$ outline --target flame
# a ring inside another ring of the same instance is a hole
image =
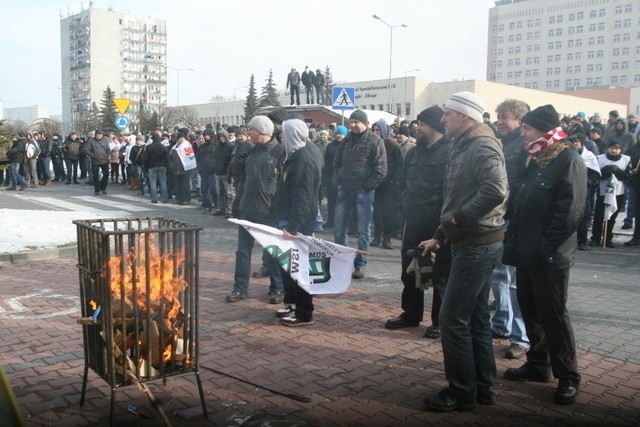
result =
[[[125,298],[136,304],[140,312],[149,313],[151,317],[162,314],[163,319],[159,321],[158,327],[165,327],[168,332],[165,336],[164,347],[162,358],[165,362],[172,361],[172,346],[175,342],[175,336],[181,334],[180,326],[175,324],[183,310],[179,298],[182,292],[188,287],[189,283],[178,275],[184,268],[185,257],[184,252],[161,254],[158,248],[152,241],[156,236],[150,235],[149,250],[145,250],[145,237],[140,234],[137,238],[137,248],[141,248],[137,254],[132,246],[127,254],[114,256],[109,259],[107,266],[112,294],[120,298]],[[147,262],[149,267],[147,272]]]
[[[90,300],[89,303],[92,310],[95,311],[97,309],[97,305],[96,301],[92,300]]]

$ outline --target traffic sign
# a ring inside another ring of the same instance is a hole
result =
[[[333,109],[342,110],[351,110],[355,109],[355,88],[339,87],[333,87],[332,92],[332,98],[333,100],[332,105]]]
[[[129,127],[129,120],[126,116],[122,115],[119,115],[115,120],[115,125],[118,129],[123,130]]]
[[[131,102],[131,100],[130,99],[120,98],[114,98],[113,100],[116,107],[122,116],[123,115],[125,114],[127,109]]]

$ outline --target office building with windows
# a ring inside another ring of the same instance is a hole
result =
[[[61,18],[61,62],[62,76],[61,89],[63,129],[68,132],[94,108],[99,106],[105,90],[109,86],[117,98],[126,98],[132,100],[126,115],[134,123],[141,108],[151,111],[167,104],[167,71],[166,60],[167,44],[166,21],[158,19],[134,16],[109,10],[102,10],[91,7],[71,16]]]
[[[632,87],[640,84],[640,2],[629,0],[503,0],[495,2],[495,6],[489,10],[487,66],[487,80],[521,87],[555,92],[616,87]]]

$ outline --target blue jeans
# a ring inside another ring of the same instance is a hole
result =
[[[69,158],[65,159],[65,163],[67,172],[67,182],[71,182],[73,180],[74,184],[78,182],[78,160],[76,159],[67,159]]]
[[[334,223],[334,239],[336,243],[347,246],[347,237],[348,225],[354,209],[356,210],[357,218],[358,240],[358,249],[366,252],[369,248],[370,237],[374,198],[376,194],[374,190],[368,192],[361,189],[357,190],[347,190],[341,187],[337,192],[337,196]],[[357,268],[365,268],[367,264],[367,255],[357,254],[353,265]]]
[[[249,280],[251,272],[251,256],[255,240],[251,234],[243,227],[239,225],[238,230],[238,247],[236,253],[234,280],[234,291],[245,294],[248,293]],[[263,257],[263,262],[267,262],[270,269],[270,284],[269,291],[283,293],[284,287],[280,269],[276,260],[270,254]]]
[[[28,185],[24,178],[20,174],[20,170],[21,162],[11,162],[10,169],[10,186],[15,189],[18,185],[22,187],[27,187]]]
[[[217,175],[213,174],[208,174],[210,175],[202,174],[201,177],[202,201],[202,206],[205,208],[213,208],[215,205],[217,199],[216,184],[215,180]]]
[[[232,213],[232,207],[234,196],[234,190],[232,185],[227,179],[226,175],[215,175],[215,180],[217,197],[217,201],[216,208],[218,212],[222,212],[231,215]]]
[[[156,167],[148,169],[148,175],[149,189],[150,197],[152,201],[158,201],[158,187],[160,187],[161,200],[164,202],[168,200],[168,194],[166,182],[166,167]]]
[[[490,325],[490,314],[488,303],[492,271],[498,263],[503,243],[495,243],[466,246],[454,250],[451,270],[443,298],[439,319],[446,377],[451,388],[461,401],[475,402],[477,389],[487,389],[494,385],[497,375]]]
[[[625,191],[627,195],[627,214],[623,222],[624,224],[629,226],[633,226],[633,222],[635,215],[635,206],[636,202],[635,201],[636,195],[634,191],[630,187],[630,185],[626,184],[626,190]]]
[[[517,268],[499,263],[492,272],[491,283],[491,287],[496,303],[496,310],[491,320],[491,327],[493,331],[499,335],[510,337],[510,343],[519,345],[526,348],[530,346],[517,297],[516,278],[516,269]]]

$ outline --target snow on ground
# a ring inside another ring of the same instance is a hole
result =
[[[0,253],[12,253],[51,248],[75,244],[77,239],[76,232],[76,226],[71,221],[81,219],[113,218],[129,216],[129,212],[119,211],[104,211],[100,212],[90,211],[53,211],[31,210],[0,209]]]

